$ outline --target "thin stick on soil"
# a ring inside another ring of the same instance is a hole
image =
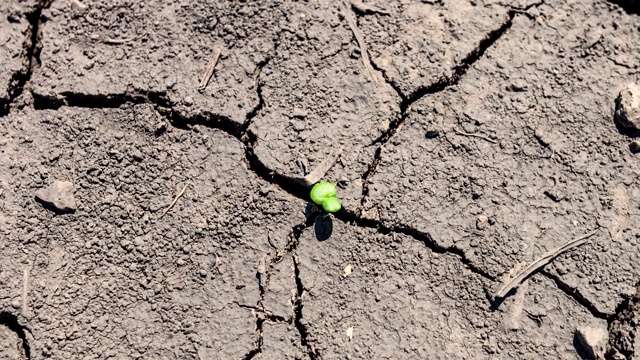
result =
[[[455,129],[453,130],[457,135],[469,137],[473,137],[481,139],[494,144],[498,143],[496,141],[484,136],[476,134],[461,132]]]
[[[336,162],[342,153],[343,149],[342,146],[338,148],[334,149],[332,153],[323,160],[312,172],[307,175],[303,177],[295,176],[288,176],[287,178],[300,184],[306,187],[310,187],[320,180],[331,168]]]
[[[210,61],[202,78],[198,87],[198,91],[202,91],[205,89],[209,82],[213,74],[215,68],[219,60],[221,53],[221,49],[218,48],[214,53]]]
[[[104,43],[110,45],[118,45],[125,44],[136,40],[141,36],[136,36],[134,37],[121,39],[109,38],[110,37],[103,39],[103,41]]]
[[[519,287],[522,282],[532,274],[548,264],[561,254],[586,243],[590,237],[594,236],[599,230],[596,230],[592,232],[576,239],[574,239],[553,250],[548,252],[538,259],[534,261],[521,271],[510,281],[501,288],[494,296],[495,299],[502,299],[511,291]]]
[[[331,155],[319,164],[312,172],[307,175],[302,179],[302,183],[307,186],[311,186],[320,180],[330,169],[336,162],[342,153],[343,149],[341,147],[334,150]]]
[[[218,256],[214,251],[213,254],[214,255],[216,259],[215,260],[215,264],[213,265],[213,269],[215,269],[220,275],[221,273],[221,272],[219,268],[219,258]]]
[[[364,38],[357,25],[356,21],[355,16],[351,8],[349,0],[342,0],[342,9],[344,13],[345,18],[349,26],[355,37],[361,52],[361,57],[366,71],[374,82],[379,83],[369,59],[367,47]]]
[[[25,268],[23,271],[23,279],[22,300],[22,314],[26,319],[28,312],[28,292],[29,286],[30,272],[29,268]]]
[[[176,195],[174,199],[171,203],[163,212],[160,216],[159,218],[161,218],[176,204],[179,199],[184,193],[189,184],[189,182],[187,182],[177,195]]]

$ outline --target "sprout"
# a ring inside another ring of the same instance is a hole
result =
[[[328,212],[336,212],[340,210],[342,206],[337,196],[337,191],[336,186],[329,182],[322,182],[314,185],[311,191],[310,195],[313,202],[319,205],[322,205],[323,209]]]
[[[331,197],[333,198],[327,198],[322,204],[324,210],[331,213],[335,213],[341,209],[341,203],[339,199],[335,197]]]

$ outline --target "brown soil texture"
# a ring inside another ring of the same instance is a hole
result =
[[[587,359],[574,331],[581,326],[609,326],[609,359],[639,359],[640,207],[640,159],[629,146],[640,134],[613,121],[618,93],[640,79],[640,4],[634,0],[421,0],[261,1],[10,0],[0,3],[0,143],[0,359]],[[344,209],[328,215],[309,202],[309,186],[298,181],[338,153],[322,180],[335,183]],[[543,254],[592,232],[587,242],[555,257],[502,299],[495,296],[500,288]],[[198,87],[213,56],[221,53],[205,88]]]

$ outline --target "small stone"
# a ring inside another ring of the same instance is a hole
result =
[[[546,190],[542,193],[555,202],[559,202],[562,201],[566,197],[563,192],[560,191],[556,189],[548,189],[550,190]]]
[[[299,108],[294,108],[293,112],[292,113],[292,117],[296,118],[303,119],[307,116],[307,112],[303,109]]]
[[[343,272],[343,276],[346,277],[350,275],[352,271],[352,266],[350,264],[345,267]]]
[[[635,154],[640,153],[640,140],[634,140],[629,144],[629,148],[631,152]]]
[[[484,230],[487,226],[489,221],[488,217],[483,215],[479,215],[476,221],[476,228],[479,230]]]
[[[173,289],[179,290],[183,290],[186,284],[185,281],[181,280],[178,280],[172,284]]]
[[[74,192],[73,182],[65,181],[58,181],[56,180],[50,185],[37,191],[35,195],[36,199],[40,202],[53,208],[53,210],[62,213],[75,212],[77,208],[73,192]]]
[[[346,331],[346,336],[348,337],[349,341],[351,341],[353,337],[354,329],[353,327],[349,327]]]
[[[266,183],[260,188],[259,193],[262,196],[266,196],[270,193],[272,189],[270,184],[268,183]]]
[[[640,130],[640,87],[633,83],[631,83],[623,90],[619,94],[616,100],[615,119],[620,126],[630,129],[636,130]]]
[[[576,328],[576,336],[582,346],[590,359],[605,359],[605,352],[609,336],[607,331],[605,328],[597,326],[584,326]]]
[[[48,158],[49,162],[54,162],[59,159],[61,155],[60,154],[59,152],[54,152],[50,154]]]
[[[135,150],[131,152],[131,156],[135,161],[140,162],[142,161],[144,157],[142,153],[140,151],[136,150]]]
[[[507,86],[506,88],[508,91],[515,92],[526,92],[528,89],[528,85],[525,83],[519,82],[515,82],[517,83],[512,83]]]

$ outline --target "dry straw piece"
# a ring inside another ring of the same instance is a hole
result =
[[[569,250],[585,244],[589,238],[595,235],[599,230],[592,231],[593,232],[572,240],[553,250],[546,253],[541,257],[531,263],[525,268],[519,272],[516,276],[501,288],[494,296],[495,299],[502,299],[512,290],[516,288],[527,278],[536,271],[548,264],[561,254]]]

